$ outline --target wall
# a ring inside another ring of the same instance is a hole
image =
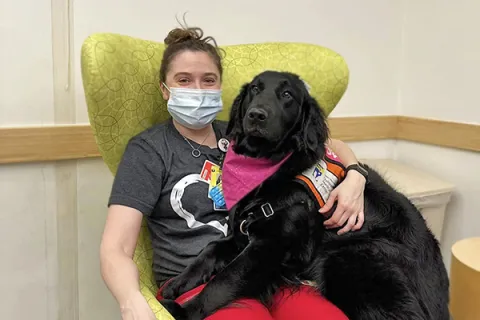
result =
[[[448,1],[426,0],[421,1],[407,0],[405,9],[403,39],[403,54],[400,92],[402,113],[404,115],[480,124],[480,109],[478,105],[478,74],[480,74],[480,42],[476,31],[480,28],[478,17],[480,2],[468,0]],[[467,237],[480,235],[480,205],[478,198],[480,191],[480,153],[462,151],[400,141],[396,145],[396,157],[455,184],[457,189],[447,210],[443,236],[442,249],[447,267],[450,266],[450,248],[455,241]]]
[[[0,166],[0,241],[0,254],[2,261],[0,268],[0,319],[53,319],[50,313],[55,306],[49,301],[51,294],[49,287],[54,285],[56,268],[55,239],[51,236],[56,230],[54,218],[56,213],[55,184],[55,164],[15,165]],[[41,124],[50,124],[54,123],[53,100],[53,60],[52,53],[50,0],[28,0],[29,9],[25,10],[25,2],[9,1],[0,1],[0,126],[11,126]],[[27,300],[27,296],[36,298]],[[31,36],[34,29],[36,36]]]
[[[53,74],[52,39],[50,0],[28,0],[28,10],[25,9],[25,1],[18,1],[8,0],[0,2],[0,39],[1,43],[0,58],[0,107],[0,126],[11,126],[32,124],[53,124]],[[35,36],[31,36],[34,29]]]
[[[237,2],[231,2],[226,7],[224,1],[210,1],[208,7],[201,2],[190,0],[170,3],[167,11],[162,1],[144,1],[134,5],[132,1],[119,2],[112,0],[106,0],[99,3],[93,0],[84,0],[75,4],[75,63],[79,62],[79,49],[85,37],[95,32],[116,32],[159,41],[163,41],[167,31],[178,25],[175,19],[176,14],[181,20],[183,12],[187,12],[187,22],[191,25],[201,26],[207,34],[212,34],[221,45],[270,41],[291,41],[308,42],[327,46],[341,53],[347,59],[351,73],[350,88],[333,115],[378,115],[391,114],[395,111],[398,82],[398,62],[401,54],[399,38],[401,33],[402,13],[402,1],[387,2],[380,0],[355,1],[351,0],[334,1],[316,0],[299,0],[293,7],[291,4],[281,5],[277,2],[248,0]],[[77,118],[79,122],[87,122],[83,98],[79,93],[77,103]],[[76,73],[77,92],[81,92],[80,74]],[[142,18],[140,23],[127,23],[135,15]],[[112,7],[116,13],[112,16]]]

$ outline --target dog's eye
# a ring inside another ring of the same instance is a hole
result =
[[[284,91],[282,94],[283,97],[287,98],[291,98],[292,96],[290,92],[288,91]]]
[[[258,94],[259,90],[258,86],[254,85],[252,85],[250,89],[252,93],[256,94],[257,92]]]

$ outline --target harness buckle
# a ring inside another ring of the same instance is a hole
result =
[[[249,234],[247,230],[244,230],[244,225],[246,222],[246,220],[243,220],[241,223],[239,228],[241,233],[247,236],[249,236]]]
[[[260,207],[265,217],[267,218],[271,216],[275,213],[270,203],[267,202]]]

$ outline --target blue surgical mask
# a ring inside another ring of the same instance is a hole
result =
[[[208,89],[180,88],[169,88],[164,84],[163,84],[170,93],[169,99],[167,103],[168,110],[173,119],[186,127],[193,129],[200,129],[205,127],[214,121],[218,113],[222,110],[223,104],[221,97],[222,90]]]

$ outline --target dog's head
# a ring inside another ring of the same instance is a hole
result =
[[[234,141],[234,151],[251,157],[262,157],[274,159],[280,159],[290,152],[296,153],[300,152],[317,159],[324,153],[324,146],[329,134],[325,116],[315,99],[310,96],[304,83],[297,75],[286,72],[265,71],[256,76],[251,82],[244,85],[233,104],[227,129],[227,136]]]

